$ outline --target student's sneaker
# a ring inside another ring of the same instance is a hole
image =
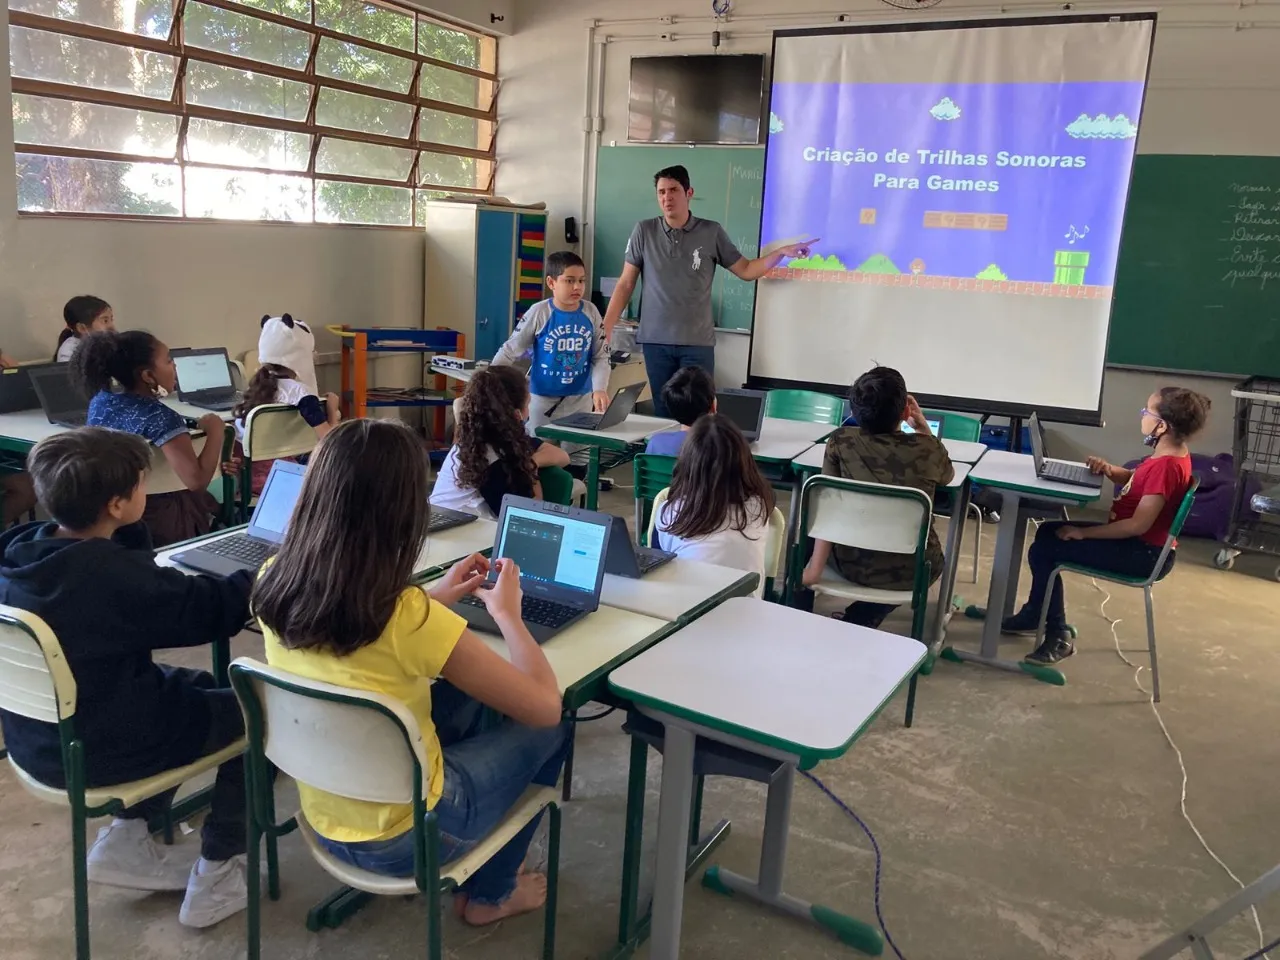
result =
[[[210,927],[247,908],[248,898],[247,871],[247,855],[241,854],[219,862],[207,861],[202,856],[191,869],[184,899],[179,915],[179,921],[186,926],[196,928]]]
[[[87,874],[89,882],[136,890],[155,892],[184,890],[187,886],[187,877],[191,869],[190,853],[177,848],[167,848],[155,842],[151,836],[145,819],[115,819],[109,826],[101,828],[97,839],[87,855]]]
[[[1053,665],[1073,655],[1075,651],[1074,646],[1069,637],[1069,633],[1064,629],[1047,632],[1045,641],[1034,651],[1024,658],[1026,662],[1041,665]]]
[[[1038,630],[1039,622],[1038,611],[1032,610],[1029,604],[1025,604],[1017,613],[1003,619],[1001,626],[1001,634],[1015,636],[1035,636]]]

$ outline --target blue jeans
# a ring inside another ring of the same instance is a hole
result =
[[[642,348],[656,415],[665,418],[667,414],[661,395],[662,388],[677,371],[684,367],[698,366],[714,376],[715,352],[714,346],[695,346],[645,343]]]
[[[477,732],[484,712],[478,703],[444,681],[437,681],[432,690],[432,716],[443,751],[444,779],[442,796],[433,809],[440,830],[440,860],[443,865],[468,853],[502,821],[530,784],[555,787],[569,747],[568,724],[538,730],[508,720],[484,732]],[[511,896],[540,817],[531,821],[459,888],[473,903],[499,905]],[[346,843],[320,838],[326,848],[335,856],[359,868],[389,876],[406,877],[414,875],[413,830],[386,840]]]

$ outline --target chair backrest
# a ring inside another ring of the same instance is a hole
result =
[[[669,494],[669,487],[664,487],[654,495],[648,522],[646,543],[650,546],[655,545],[656,525],[662,507],[667,501]]]
[[[1169,536],[1171,542],[1179,536],[1193,506],[1195,497],[1200,484],[1200,477],[1193,475],[1191,481],[1172,523]]]
[[[245,352],[241,357],[241,368],[246,378],[250,379],[254,376],[261,365],[259,359],[258,350],[252,349]]]
[[[56,724],[73,716],[76,708],[77,686],[58,641],[51,628],[39,617],[27,611],[0,605],[0,709],[38,721]]]
[[[677,458],[663,455],[639,454],[633,459],[634,498],[639,508],[637,519],[637,536],[642,531],[651,529],[650,521],[653,515],[653,502],[658,494],[666,489],[670,485]],[[653,544],[651,530],[644,543]]]
[[[865,482],[817,474],[806,481],[802,490],[800,529],[804,535],[851,547],[896,554],[918,554],[926,544],[933,504],[924,492],[915,488]]]
[[[285,404],[264,404],[250,410],[245,420],[243,445],[246,457],[252,461],[264,461],[310,453],[316,447],[318,440],[314,429],[308,424],[296,407]]]
[[[816,423],[839,425],[844,418],[844,401],[840,398],[827,394],[814,391],[782,389],[769,391],[766,396],[765,415],[771,418]]]
[[[782,571],[782,564],[786,539],[786,517],[776,505],[769,519],[765,551],[765,561],[764,578],[776,578]]]
[[[233,359],[229,359],[229,366],[233,388],[238,392],[243,393],[247,387],[248,379],[243,361]]]
[[[940,439],[948,439],[969,442],[979,442],[981,433],[981,420],[957,414],[947,413],[943,419]],[[924,415],[928,418],[940,415],[927,410]]]
[[[245,716],[250,750],[263,756],[286,774],[312,787],[343,797],[377,803],[407,804],[414,801],[415,786],[425,795],[428,765],[422,735],[414,716],[402,703],[381,695],[308,679],[242,656],[231,663],[231,680]]]

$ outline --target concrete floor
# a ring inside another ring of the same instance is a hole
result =
[[[883,917],[903,956],[916,960],[1127,960],[1230,894],[1235,886],[1200,848],[1178,812],[1179,767],[1129,669],[1117,659],[1098,594],[1086,581],[1068,580],[1071,615],[1080,630],[1079,653],[1065,665],[1069,685],[1059,689],[1006,673],[944,662],[921,684],[915,728],[903,729],[901,697],[846,756],[815,771],[872,827],[883,851]],[[1274,565],[1243,557],[1232,574],[1211,569],[1206,544],[1187,544],[1174,577],[1157,593],[1165,719],[1191,774],[1187,805],[1207,840],[1246,882],[1280,860],[1280,835],[1274,812],[1275,726],[1272,694],[1280,675],[1274,612],[1280,586],[1266,579]],[[581,727],[574,801],[566,809],[558,950],[562,960],[600,957],[611,942],[616,922],[627,747],[616,716]],[[73,955],[68,833],[62,812],[29,799],[7,769],[0,773],[0,950],[6,960],[62,960]],[[332,886],[293,837],[282,844],[284,897],[264,909],[264,956],[276,960],[418,956],[424,920],[420,901],[377,901],[338,931],[310,934],[302,924],[306,908]],[[799,782],[795,799],[788,876],[789,891],[874,923],[874,858],[864,834],[809,782]],[[244,923],[240,917],[201,933],[177,924],[178,895],[145,895],[94,887],[90,891],[95,956],[136,960],[230,960],[244,956]],[[717,896],[691,882],[686,891],[684,956],[701,960],[844,958],[855,954],[811,928]],[[763,791],[757,785],[715,779],[707,784],[706,817],[734,820],[718,862],[753,873],[763,818]],[[447,955],[479,960],[537,957],[541,920],[535,916],[478,931],[447,920]],[[1123,590],[1108,606],[1127,651],[1143,648],[1141,594]],[[1217,943],[1223,957],[1241,957],[1258,946],[1251,924],[1237,920]],[[655,758],[649,776],[649,843],[656,820],[659,768]],[[959,619],[950,630],[955,643],[976,643],[977,623]],[[970,586],[964,565],[958,590],[967,600],[985,596],[985,582]],[[1280,933],[1280,903],[1261,911],[1265,930]],[[603,501],[614,512],[629,514],[630,496],[619,490]],[[188,653],[171,660],[198,664]],[[256,653],[248,640],[237,653]]]

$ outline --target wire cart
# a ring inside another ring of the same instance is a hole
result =
[[[1251,552],[1280,557],[1280,380],[1253,376],[1232,390],[1235,401],[1235,431],[1233,445],[1236,474],[1231,520],[1224,546],[1214,555],[1213,562],[1218,569],[1229,570],[1240,553]],[[1280,563],[1272,571],[1273,578],[1280,582]]]

